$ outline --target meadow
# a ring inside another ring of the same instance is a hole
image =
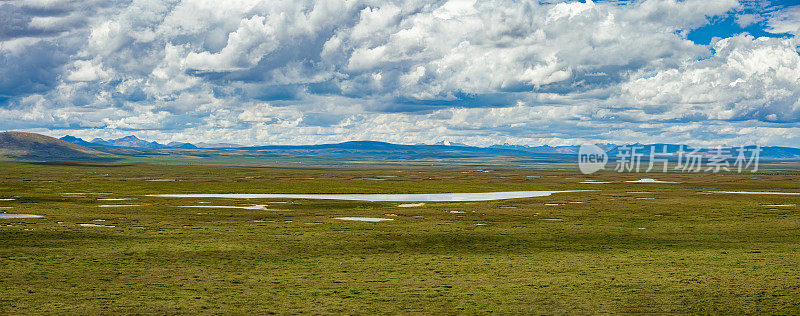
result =
[[[496,168],[490,171],[464,167],[378,166],[354,168],[299,168],[152,165],[121,163],[60,163],[0,162],[0,208],[0,213],[35,214],[42,218],[0,219],[0,314],[67,314],[144,313],[171,314],[218,313],[388,313],[436,313],[440,314],[529,313],[564,314],[611,313],[800,314],[800,216],[798,195],[752,195],[716,193],[720,191],[800,192],[799,169],[772,166],[757,173],[738,174],[680,173],[655,174],[606,172],[590,175],[557,168]],[[296,199],[169,198],[148,196],[154,194],[244,193],[428,193],[526,191],[536,190],[591,190],[520,199],[474,202],[432,202],[410,207],[397,207],[403,203]],[[372,222],[343,221],[339,217],[387,218],[392,221]],[[184,206],[264,206],[260,208],[184,208]],[[629,183],[642,178],[653,178],[677,183]]]

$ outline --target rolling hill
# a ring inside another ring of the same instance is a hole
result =
[[[11,131],[0,133],[0,157],[23,160],[59,161],[110,160],[114,158],[114,155],[44,135],[34,133]]]

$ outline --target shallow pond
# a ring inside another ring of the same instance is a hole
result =
[[[284,199],[312,199],[335,200],[365,201],[410,202],[441,202],[464,201],[485,201],[548,196],[555,193],[581,192],[587,190],[571,190],[567,191],[522,191],[500,192],[472,193],[452,193],[430,194],[168,194],[148,195],[158,197],[176,197],[199,198],[221,198],[250,199],[254,198],[265,199],[277,198]]]
[[[624,182],[633,183],[669,183],[671,184],[678,183],[680,182],[667,181],[657,180],[650,178],[646,178],[642,179],[633,181],[626,181]]]
[[[417,207],[422,206],[426,203],[409,203],[405,204],[401,204],[397,205],[397,206],[402,208]]]
[[[745,191],[710,191],[713,193],[737,194],[744,194],[763,195],[800,195],[800,192],[765,192]]]
[[[9,219],[28,218],[38,218],[43,217],[38,215],[24,214],[0,214],[0,219]]]
[[[266,208],[269,205],[265,205],[243,206],[224,206],[204,205],[200,205],[198,206],[179,206],[177,207],[186,208],[204,208],[225,209],[239,209],[260,210],[275,210]]]
[[[356,217],[340,217],[334,219],[356,221],[375,222],[388,221],[392,221],[393,219],[380,218],[376,218]]]

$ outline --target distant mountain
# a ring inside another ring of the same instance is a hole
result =
[[[156,142],[148,142],[140,139],[133,135],[131,135],[116,139],[104,140],[100,138],[96,138],[91,141],[92,143],[103,146],[119,147],[140,148],[152,148],[150,149],[166,148],[167,146],[160,144]]]
[[[360,159],[378,159],[399,160],[472,158],[506,156],[521,157],[533,157],[533,153],[510,149],[498,148],[487,148],[466,146],[440,145],[404,145],[373,141],[352,141],[334,144],[310,145],[280,145],[245,147],[238,148],[238,150],[256,151],[260,152],[278,154],[305,155]]]
[[[796,148],[786,147],[770,146],[772,147],[762,147],[762,154],[766,157],[778,159],[800,159],[800,149]]]
[[[579,151],[580,145],[554,146],[545,145],[541,146],[515,145],[510,145],[506,143],[502,145],[493,145],[488,148],[509,149],[518,150],[533,153],[546,153],[569,154],[577,155]],[[612,150],[619,146],[614,144],[595,144],[607,151]]]
[[[245,147],[243,146],[238,144],[226,143],[210,143],[200,142],[195,144],[198,148],[207,148],[211,149],[216,148],[234,148]]]
[[[635,153],[642,154],[644,158],[649,158],[651,151],[656,155],[661,155],[672,156],[676,158],[681,150],[685,152],[693,152],[696,148],[674,144],[667,144],[660,143],[656,144],[629,144],[625,145],[609,144],[596,144],[605,150],[610,159],[614,159],[619,154],[627,155],[630,154],[630,150],[635,149]],[[502,145],[493,145],[488,148],[509,149],[523,151],[533,153],[553,153],[577,155],[581,146],[576,145],[570,146],[537,146],[515,145],[504,144]],[[771,146],[769,147],[761,147],[760,158],[780,160],[793,159],[800,159],[800,149],[788,147]],[[715,148],[698,148],[697,154],[705,156],[711,156],[717,153]],[[738,148],[724,148],[727,154],[738,155]],[[749,146],[745,149],[751,149],[756,148],[753,146]]]
[[[101,138],[96,138],[88,142],[80,138],[69,135],[60,138],[61,140],[88,147],[113,147],[132,148],[155,149],[175,148],[190,149],[196,149],[198,147],[190,143],[176,142],[172,142],[166,145],[161,144],[157,142],[149,142],[132,135],[116,139],[105,140]]]
[[[80,138],[68,135],[65,136],[60,138],[60,140],[79,145],[87,147],[97,146],[96,144],[89,142],[86,141]]]
[[[434,145],[449,146],[453,146],[470,147],[468,145],[460,143],[447,141],[440,141],[438,143],[437,141]]]
[[[171,142],[166,145],[167,148],[172,148],[191,149],[197,149],[198,147],[190,143],[180,142]]]
[[[488,148],[517,150],[526,152],[535,153],[546,153],[569,154],[577,154],[580,146],[560,146],[554,147],[546,145],[542,146],[513,145],[506,144],[500,145],[493,145]]]
[[[0,156],[17,159],[28,160],[55,161],[96,160],[113,158],[113,155],[90,148],[40,134],[23,132],[9,131],[0,133]]]
[[[706,148],[697,148],[674,144],[634,144],[630,145],[614,145],[614,147],[606,150],[607,155],[612,159],[621,153],[628,156],[633,148],[636,153],[644,154],[645,159],[649,157],[651,153],[665,157],[674,157],[676,160],[682,150],[686,154],[694,154],[706,157],[717,155],[727,155],[736,157],[739,153],[739,147]],[[775,146],[760,147],[761,150],[759,154],[760,158],[771,160],[795,160],[800,159],[800,149],[796,148]],[[755,146],[745,146],[745,156],[749,157],[753,153],[749,151],[755,149]]]
[[[492,157],[515,157],[525,159],[534,159],[545,162],[550,161],[567,162],[576,160],[572,157],[579,153],[580,145],[563,146],[535,146],[503,144],[486,147],[475,147],[447,141],[442,141],[432,145],[423,144],[405,145],[374,141],[353,141],[333,144],[311,145],[273,145],[244,147],[240,145],[227,143],[194,143],[172,142],[166,145],[140,139],[133,135],[115,139],[106,140],[97,138],[89,142],[77,137],[67,135],[60,139],[70,143],[88,147],[94,147],[107,152],[122,155],[138,155],[143,150],[172,149],[203,149],[233,151],[247,151],[270,154],[320,156],[354,159],[404,160],[427,159],[450,159]],[[652,152],[676,161],[680,150],[691,151],[695,149],[674,144],[634,144],[628,145],[606,144],[596,144],[605,150],[612,161],[624,150],[635,149],[645,161]],[[762,147],[761,158],[771,160],[800,160],[800,149],[787,147]],[[713,148],[704,148],[697,151],[700,155],[710,156],[715,153]],[[735,151],[729,154],[734,155],[739,152]]]

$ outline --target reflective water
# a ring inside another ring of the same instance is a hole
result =
[[[680,182],[665,181],[657,180],[650,178],[646,178],[642,179],[633,181],[626,181],[624,182],[633,183],[678,183]]]
[[[38,215],[24,214],[0,214],[0,219],[9,219],[28,218],[38,218],[43,217]]]
[[[402,208],[417,207],[422,206],[426,203],[409,203],[405,204],[401,204],[397,205],[397,206]]]
[[[198,198],[223,198],[246,199],[258,198],[261,199],[269,199],[274,198],[340,200],[363,201],[411,202],[440,202],[463,201],[483,201],[511,199],[548,196],[555,193],[581,192],[587,190],[571,190],[567,191],[522,191],[500,192],[472,193],[451,193],[429,194],[168,194],[148,195],[158,197],[175,197]]]
[[[225,209],[240,209],[261,210],[275,210],[266,208],[267,205],[242,206],[224,206],[204,205],[200,205],[198,206],[179,206],[177,207],[186,208],[204,208]]]
[[[374,222],[387,221],[391,221],[394,219],[378,218],[371,218],[353,217],[342,217],[338,218],[334,218],[337,219],[342,220],[357,221]]]
[[[745,194],[764,195],[800,195],[800,192],[765,192],[743,191],[710,191],[713,193],[717,193],[736,194]]]

